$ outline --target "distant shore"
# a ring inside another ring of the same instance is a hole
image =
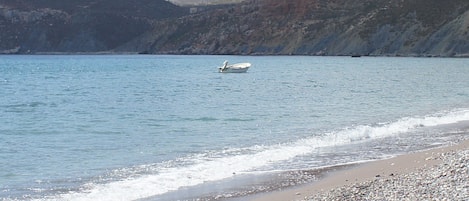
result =
[[[308,200],[400,200],[404,199],[415,200],[439,200],[443,199],[452,200],[463,200],[469,198],[469,160],[469,140],[464,140],[456,144],[424,151],[402,155],[388,159],[370,162],[333,172],[317,182],[303,186],[286,190],[268,193],[257,197],[251,200],[258,201],[285,201]]]
[[[469,58],[469,54],[446,55],[420,54],[389,54],[371,55],[349,54],[336,54],[326,55],[304,54],[268,54],[262,53],[240,54],[182,54],[167,52],[151,53],[146,51],[140,52],[122,52],[110,51],[88,52],[30,52],[28,53],[20,52],[0,51],[0,55],[158,55],[190,56],[300,56],[323,57],[350,57],[354,58],[369,57],[398,57],[431,58]]]

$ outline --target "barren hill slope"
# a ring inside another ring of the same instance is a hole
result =
[[[254,0],[228,9],[221,9],[208,14],[201,14],[182,19],[171,25],[161,24],[164,28],[164,32],[154,31],[151,35],[153,43],[145,50],[154,53],[197,54],[294,54],[317,55],[351,55],[356,54],[371,55],[463,56],[469,54],[469,26],[469,1],[461,0],[442,1],[438,0],[297,0],[293,1],[285,0]]]
[[[194,14],[189,14],[189,8],[180,7],[163,0],[80,0],[74,1],[52,0],[0,0],[0,53],[77,52],[139,52],[159,54],[238,54],[261,55],[388,55],[423,56],[469,56],[469,1],[465,0],[295,0],[247,0],[242,3],[218,7],[213,7]]]
[[[68,52],[86,52],[109,51],[126,42],[135,38],[151,29],[153,21],[173,17],[177,17],[188,14],[188,9],[178,7],[163,0],[78,0],[74,1],[56,0],[0,0],[0,25],[1,29],[0,36],[0,53]]]

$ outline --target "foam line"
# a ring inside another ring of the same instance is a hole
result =
[[[349,128],[345,128],[335,132],[324,133],[322,136],[313,136],[309,138],[299,140],[295,142],[268,146],[258,146],[247,148],[235,148],[221,152],[193,155],[177,160],[188,165],[156,165],[152,166],[154,174],[120,180],[104,184],[98,184],[90,183],[84,186],[80,192],[72,192],[45,200],[78,200],[83,201],[90,200],[134,200],[159,195],[176,190],[182,187],[194,186],[205,182],[221,180],[232,177],[236,173],[242,173],[271,164],[281,162],[299,156],[313,153],[316,148],[342,145],[387,137],[411,131],[422,127],[443,125],[462,121],[469,120],[469,109],[461,109],[420,117],[406,117],[390,123],[381,123],[373,126],[367,125],[361,125]]]

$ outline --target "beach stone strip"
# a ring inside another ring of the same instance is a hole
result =
[[[395,174],[385,175],[377,175],[373,180],[337,188],[307,197],[304,199],[310,201],[325,200],[330,201],[337,200],[385,200],[389,201],[418,200],[434,200],[469,201],[469,150],[462,150],[437,154],[429,160],[441,159],[443,161],[441,164],[431,167],[426,167],[418,169],[414,172],[400,175]]]

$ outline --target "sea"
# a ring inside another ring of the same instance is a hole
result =
[[[363,57],[271,56],[241,56],[219,55],[214,56],[144,55],[0,55],[0,200],[72,201],[101,200],[146,200],[150,201],[185,200],[246,200],[248,196],[317,181],[320,177],[319,170],[387,158],[398,155],[453,144],[469,137],[469,58]],[[229,63],[250,62],[252,66],[247,73],[218,73],[218,68],[226,59]]]

